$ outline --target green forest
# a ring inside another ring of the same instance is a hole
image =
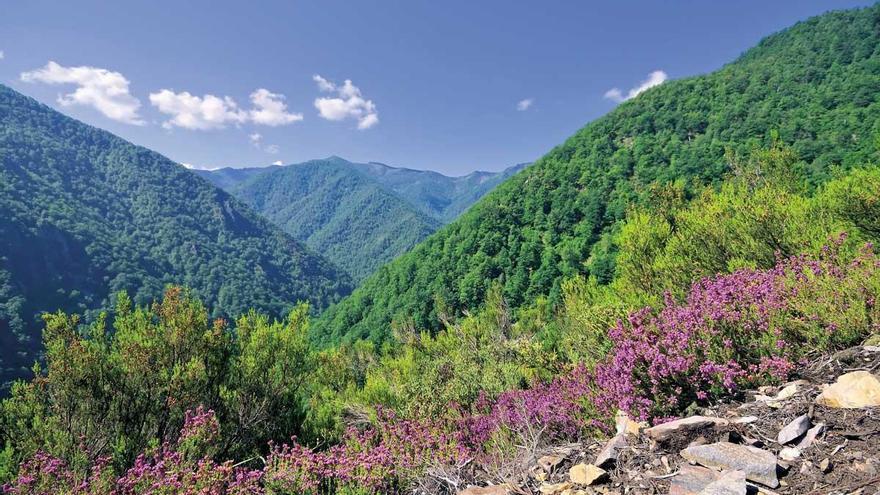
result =
[[[210,306],[212,316],[234,317],[256,307],[275,315],[282,315],[298,301],[306,301],[320,309],[351,291],[352,282],[343,272],[226,193],[214,187],[161,155],[69,118],[4,86],[0,86],[0,212],[0,335],[6,352],[2,353],[2,382],[25,375],[40,350],[41,313],[61,309],[96,316],[96,311],[109,307],[113,294],[126,290],[137,304],[146,304],[160,296],[167,284],[178,283],[189,287]]]
[[[414,180],[417,171],[331,159],[258,171],[193,173],[162,156],[62,115],[0,85],[0,325],[4,378],[17,378],[0,404],[0,484],[2,493],[93,495],[141,494],[274,495],[481,494],[466,487],[479,482],[514,493],[510,479],[534,479],[537,454],[620,437],[620,419],[658,425],[682,416],[713,413],[724,400],[757,401],[745,391],[784,390],[810,360],[880,338],[880,47],[880,5],[814,17],[774,34],[716,72],[660,84],[619,105],[528,166],[518,165],[500,174]],[[875,434],[860,423],[851,439]],[[725,432],[722,442],[748,442]]]
[[[523,165],[511,167],[499,173],[476,172],[460,177],[449,177],[433,172],[391,167],[376,163],[352,163],[336,156],[294,165],[239,169],[224,169],[196,172],[250,206],[260,214],[344,270],[358,283],[386,263],[409,250],[444,224],[454,219],[500,182],[521,169]]]
[[[505,182],[457,220],[362,283],[352,295],[323,314],[313,327],[315,338],[328,344],[366,339],[381,343],[390,337],[392,323],[438,330],[441,313],[453,315],[479,307],[492,284],[500,282],[505,299],[515,310],[544,295],[555,305],[560,301],[562,280],[579,275],[590,275],[605,283],[613,277],[615,253],[609,241],[632,205],[650,205],[653,184],[680,183],[687,199],[705,184],[717,184],[730,169],[729,152],[744,153],[756,146],[768,146],[776,137],[798,153],[810,188],[827,181],[835,169],[844,169],[876,159],[876,140],[880,130],[880,64],[875,12],[871,9],[827,15],[802,22],[768,38],[716,73],[671,82],[652,89],[588,125],[523,172]]]

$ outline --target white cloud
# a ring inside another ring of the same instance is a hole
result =
[[[149,95],[150,101],[160,112],[173,116],[161,125],[166,128],[178,127],[197,130],[221,129],[230,124],[239,125],[250,121],[257,125],[278,126],[302,120],[302,113],[288,113],[284,95],[273,93],[261,87],[250,94],[250,99],[254,107],[249,110],[241,109],[230,96],[221,97],[210,94],[199,97],[186,92],[177,93],[172,90],[164,89]]]
[[[358,123],[357,128],[363,130],[369,128],[379,123],[378,113],[375,104],[370,100],[365,99],[357,86],[354,86],[351,80],[346,80],[341,87],[319,75],[314,75],[313,79],[317,84],[320,91],[325,92],[335,92],[337,97],[320,97],[315,100],[314,104],[322,118],[333,121],[340,121],[348,119],[356,119]]]
[[[277,161],[272,162],[272,165],[280,166],[284,164],[283,163],[281,160],[277,160]]]
[[[533,105],[534,101],[532,98],[528,98],[522,100],[517,103],[516,108],[519,111],[525,111],[527,110]]]
[[[224,167],[206,165],[204,166],[195,165],[185,162],[179,164],[188,169],[193,170],[203,170],[210,171],[217,170]]]
[[[275,144],[263,145],[263,137],[259,132],[254,132],[248,136],[249,140],[254,147],[261,150],[271,154],[276,154],[280,151],[280,147]]]
[[[160,112],[173,116],[161,125],[168,130],[175,127],[198,130],[203,130],[224,128],[228,124],[240,124],[248,121],[248,113],[240,109],[232,98],[227,96],[222,98],[208,93],[202,97],[192,95],[188,92],[177,93],[168,89],[163,89],[158,92],[149,94],[150,101]]]
[[[0,50],[0,60],[4,59],[5,58],[5,54],[3,50]]]
[[[141,125],[145,123],[137,113],[142,103],[129,93],[129,81],[120,73],[90,66],[64,67],[51,60],[43,68],[21,73],[20,79],[25,82],[40,82],[48,84],[74,84],[79,87],[71,93],[58,96],[58,103],[64,106],[78,105],[91,106],[110,119],[130,124]]]
[[[303,113],[291,113],[287,112],[287,106],[284,102],[285,96],[280,94],[273,93],[263,88],[259,88],[250,95],[251,102],[255,108],[250,111],[250,118],[256,124],[271,126],[279,126],[303,120]]]
[[[647,79],[642,82],[637,86],[630,89],[626,95],[618,88],[612,88],[605,93],[604,97],[617,102],[621,102],[632,98],[650,88],[661,84],[668,79],[668,75],[663,70],[657,70],[650,73]]]

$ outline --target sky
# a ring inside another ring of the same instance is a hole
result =
[[[511,0],[367,1],[77,1],[5,0],[0,17],[0,81],[71,116],[114,133],[194,168],[242,167],[297,162],[330,156],[461,175],[477,170],[493,171],[538,158],[583,126],[654,84],[717,70],[765,37],[798,21],[831,10],[871,4],[864,1],[827,0],[757,1],[516,1]]]

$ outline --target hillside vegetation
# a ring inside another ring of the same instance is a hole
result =
[[[761,467],[743,466],[756,486],[788,494],[814,486],[809,472],[850,492],[876,483],[873,439],[880,386],[875,365],[880,332],[880,179],[877,86],[880,76],[880,5],[871,8],[826,14],[773,36],[718,73],[673,83],[646,92],[593,124],[486,196],[465,215],[374,275],[350,297],[313,320],[303,303],[279,319],[252,309],[235,320],[214,317],[193,291],[173,286],[149,306],[119,292],[112,309],[87,324],[66,310],[45,317],[45,358],[31,381],[18,381],[0,407],[0,481],[13,494],[130,495],[146,493],[241,495],[314,495],[571,493],[593,483],[580,478],[563,487],[546,484],[560,478],[541,456],[586,446],[631,442],[606,478],[634,480],[632,493],[655,493],[685,463],[673,455],[688,445],[732,449],[746,454],[714,457],[714,464],[757,459]],[[641,422],[663,425],[673,418],[729,412],[736,401],[749,403],[754,419],[701,418],[725,431],[672,431],[667,460],[648,457],[656,446],[640,441]],[[798,437],[769,439],[790,413],[830,419],[818,448],[784,458],[782,450]],[[838,376],[816,374],[827,365],[839,372],[859,370],[858,404],[801,401]],[[766,415],[786,390],[801,397]],[[798,392],[797,378],[815,380]],[[828,462],[810,456],[830,451]],[[471,484],[495,486],[464,491]],[[807,363],[825,363],[807,373]],[[787,471],[785,487],[776,476]]]
[[[391,167],[376,163],[353,163],[337,157],[291,165],[262,168],[224,169],[196,172],[251,206],[286,232],[301,241],[345,270],[357,281],[362,280],[384,264],[406,252],[441,226],[458,215],[504,179],[519,170],[521,166],[512,167],[500,173],[477,172],[461,177],[448,177],[435,172]]]
[[[0,297],[0,337],[3,347],[1,380],[23,375],[33,364],[40,346],[41,312],[61,310],[89,313],[108,306],[108,296],[125,289],[136,303],[145,304],[160,296],[167,283],[182,283],[192,288],[216,316],[238,315],[256,306],[273,315],[282,315],[300,299],[321,308],[350,291],[350,281],[345,274],[227,194],[162,156],[65,116],[2,85],[0,88]]]
[[[504,298],[516,309],[542,296],[549,296],[552,304],[559,303],[563,278],[589,274],[606,283],[614,275],[614,252],[605,248],[609,237],[632,204],[648,204],[654,199],[650,184],[680,181],[688,198],[700,184],[716,184],[730,168],[725,152],[747,153],[755,145],[769,146],[774,134],[799,154],[810,186],[826,182],[835,167],[848,168],[876,157],[875,142],[880,131],[880,5],[866,9],[833,13],[806,21],[765,39],[734,62],[711,74],[666,83],[642,94],[584,128],[521,173],[508,180],[455,221],[400,258],[380,269],[350,296],[324,313],[312,328],[316,339],[324,343],[349,342],[365,337],[381,343],[391,335],[392,323],[436,330],[443,314],[454,315],[479,307],[493,283],[500,282]]]

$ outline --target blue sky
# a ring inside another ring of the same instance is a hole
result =
[[[200,1],[106,1],[50,2],[32,0],[4,3],[0,20],[0,81],[70,115],[198,168],[260,166],[277,161],[290,163],[332,155],[459,175],[475,170],[498,170],[513,164],[536,159],[591,120],[610,110],[644,81],[681,78],[715,70],[769,34],[808,17],[830,10],[870,4],[866,2],[828,0],[704,2],[618,1],[318,1],[238,2]]]

